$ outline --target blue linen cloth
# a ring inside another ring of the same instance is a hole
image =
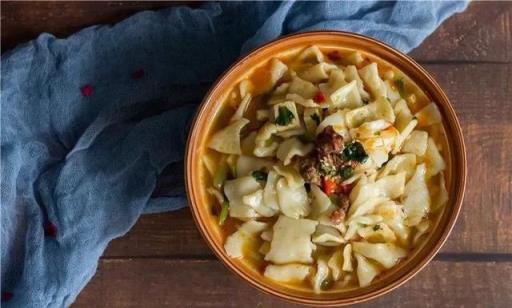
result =
[[[5,307],[57,307],[70,305],[95,272],[99,258],[110,241],[126,233],[141,214],[177,209],[185,206],[182,172],[182,160],[188,121],[211,82],[234,60],[252,49],[281,35],[301,31],[324,29],[352,31],[378,38],[405,52],[417,46],[447,17],[466,8],[468,2],[283,2],[209,3],[198,9],[184,7],[142,12],[112,26],[93,26],[64,39],[45,34],[4,54],[1,60],[1,283]]]

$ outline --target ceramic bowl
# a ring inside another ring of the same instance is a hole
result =
[[[408,56],[377,40],[353,33],[341,32],[308,32],[284,37],[271,42],[255,50],[232,65],[217,81],[206,95],[193,120],[188,140],[186,152],[185,177],[189,204],[198,228],[211,249],[224,264],[237,275],[258,289],[283,299],[298,303],[320,306],[330,306],[359,303],[383,295],[398,287],[410,279],[425,267],[443,245],[454,225],[462,205],[466,178],[466,158],[464,142],[460,125],[450,101],[439,85],[425,69]],[[368,54],[372,54],[393,65],[412,79],[438,106],[443,118],[443,123],[447,137],[447,151],[444,156],[447,161],[446,177],[449,200],[442,214],[428,239],[413,251],[409,257],[368,287],[346,290],[332,291],[320,294],[316,294],[273,283],[240,261],[232,259],[227,256],[223,247],[223,237],[214,217],[211,213],[210,206],[203,182],[201,157],[205,150],[206,139],[212,120],[219,110],[223,101],[234,86],[254,69],[266,62],[274,56],[292,50],[309,46],[314,44],[318,46],[343,47],[360,50]]]

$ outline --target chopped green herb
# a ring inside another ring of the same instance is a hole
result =
[[[278,109],[278,116],[276,119],[275,123],[281,126],[285,126],[291,123],[291,122],[295,117],[293,113],[286,107],[284,106],[280,106]]]
[[[345,179],[346,179],[352,176],[353,172],[353,168],[350,166],[346,166],[341,169],[340,170],[339,174]]]
[[[319,125],[321,121],[319,115],[316,113],[315,113],[310,116],[312,120],[317,124],[315,125]]]
[[[405,83],[403,78],[399,78],[401,79],[396,79],[394,82],[396,87],[398,88],[399,92],[399,93],[402,98],[405,97]]]
[[[220,189],[223,185],[227,177],[229,171],[228,167],[225,163],[221,165],[220,165],[218,169],[216,171],[213,178],[213,186],[218,189]]]
[[[306,134],[301,135],[297,138],[300,138],[298,139],[305,143],[309,143],[315,141],[315,137],[309,132],[304,133]]]
[[[253,171],[251,175],[252,175],[252,177],[258,181],[266,181],[267,179],[268,174],[265,172],[261,170],[257,171]]]
[[[368,156],[364,149],[364,148],[361,143],[357,142],[353,142],[353,143],[346,144],[342,154],[342,158],[345,160],[354,160],[363,163],[368,159]]]
[[[381,224],[377,224],[373,226],[373,231],[377,231],[383,228],[379,225]]]
[[[230,206],[228,201],[224,201],[222,204],[222,208],[219,217],[219,224],[220,226],[224,225],[225,222],[228,216]]]

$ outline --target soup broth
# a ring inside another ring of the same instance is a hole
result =
[[[298,51],[277,56],[251,72],[232,89],[210,125],[207,145],[203,150],[202,184],[210,197],[208,204],[228,255],[277,284],[318,293],[365,287],[375,282],[409,256],[423,243],[434,228],[448,198],[445,181],[446,138],[440,114],[434,102],[411,80],[398,69],[376,57],[356,50],[311,46]]]

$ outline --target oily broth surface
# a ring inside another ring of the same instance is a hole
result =
[[[244,117],[251,121],[242,133],[256,130],[260,126],[255,126],[256,118],[256,113],[258,109],[268,108],[262,95],[271,90],[269,86],[270,66],[270,58],[266,63],[255,68],[233,85],[231,90],[213,118],[203,141],[207,143],[213,134],[229,124],[230,118],[235,113],[241,99],[238,87],[238,82],[243,79],[249,79],[254,86],[252,90],[254,97]],[[225,242],[227,236],[233,233],[244,222],[234,218],[228,217],[225,223],[221,228],[216,221],[220,206],[214,197],[209,194],[205,189],[212,186],[212,179],[206,167],[201,162],[200,167],[200,174],[202,185],[201,190],[206,202],[202,206],[206,206],[211,216],[210,222],[221,243]],[[414,94],[417,102],[408,104],[413,114],[431,102],[430,96],[419,88],[416,83],[391,64],[373,55],[358,50],[363,56],[364,61],[355,66],[359,69],[373,62],[377,62],[381,79],[388,70],[394,71],[395,78],[405,78],[405,93],[409,95]],[[258,250],[263,240],[258,236],[243,249],[246,257],[239,259],[232,259],[232,261],[238,263],[242,266],[247,267],[250,271],[259,273],[268,283],[281,286],[285,286],[302,291],[314,293],[308,280],[290,283],[275,282],[263,276],[264,268],[271,263],[263,260],[263,255],[259,254]],[[450,159],[448,152],[448,142],[444,126],[440,123],[427,127],[422,127],[435,141],[448,167],[444,173],[447,189],[451,188]],[[444,210],[444,206],[436,212],[430,214],[428,218],[432,224],[427,236],[423,236],[419,243],[409,251],[408,255],[405,259],[409,258],[414,250],[421,249],[437,226]],[[297,68],[304,64],[294,59],[302,49],[292,53],[289,52],[274,56],[293,69]],[[340,54],[342,59],[356,50],[345,48],[324,47],[318,46],[325,55],[335,49]],[[357,288],[359,288],[356,280],[349,284],[340,286],[340,282],[335,283],[333,288],[323,292],[335,292]],[[318,246],[318,250],[313,253],[315,258],[320,255],[330,255],[337,247]],[[373,280],[372,284],[391,272],[398,269],[399,265],[387,270],[377,263],[373,263],[383,269],[382,273]],[[222,155],[202,144],[201,148],[202,154],[214,155],[220,159]],[[440,174],[427,181],[429,192],[436,188]],[[273,225],[278,217],[263,218],[257,220],[269,222]],[[344,65],[348,64],[342,61],[335,64]],[[330,62],[326,57],[326,62]]]

